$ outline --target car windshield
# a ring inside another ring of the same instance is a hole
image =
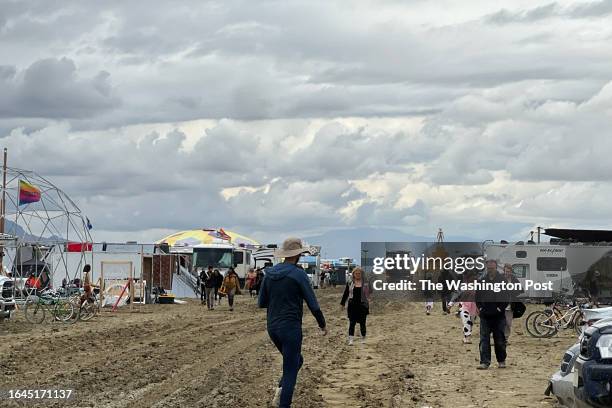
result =
[[[232,250],[224,248],[196,248],[194,251],[194,266],[205,268],[210,265],[216,268],[228,268],[232,266]]]

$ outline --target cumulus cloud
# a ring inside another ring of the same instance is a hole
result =
[[[609,125],[612,121],[612,51],[608,45],[612,30],[610,1],[570,2],[530,1],[462,4],[446,0],[434,8],[426,2],[354,2],[349,9],[344,3],[324,1],[235,1],[222,2],[191,2],[145,8],[126,2],[65,3],[60,1],[7,2],[0,11],[0,54],[9,56],[0,68],[0,136],[12,166],[32,167],[61,185],[84,209],[105,238],[128,234],[150,241],[173,229],[218,225],[269,235],[371,226],[394,227],[429,236],[441,225],[452,235],[483,237],[518,234],[535,224],[596,225],[605,212],[609,191]]]

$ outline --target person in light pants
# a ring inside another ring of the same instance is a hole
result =
[[[510,302],[506,308],[505,313],[505,317],[506,321],[504,329],[505,338],[507,345],[512,329],[513,317],[512,302],[516,302],[518,297],[523,291],[513,291],[510,295]],[[504,278],[508,283],[520,283],[518,279],[513,275],[513,269],[511,264],[507,263],[503,266]]]

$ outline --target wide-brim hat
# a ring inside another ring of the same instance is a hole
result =
[[[281,258],[286,258],[296,256],[305,253],[309,253],[310,251],[309,247],[304,247],[301,239],[291,237],[293,238],[288,238],[283,242],[282,247],[275,251],[275,256]]]

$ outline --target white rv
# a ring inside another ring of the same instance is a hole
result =
[[[486,242],[482,246],[487,258],[497,260],[500,270],[506,262],[512,265],[514,275],[523,283],[527,280],[538,282],[552,282],[553,291],[531,288],[525,292],[525,297],[536,299],[550,298],[553,292],[567,291],[571,295],[577,286],[588,289],[588,282],[596,270],[600,272],[599,283],[601,298],[612,298],[612,244],[604,242],[598,243],[565,242],[552,239],[550,243],[519,242],[514,244]]]
[[[239,246],[235,246],[230,243],[212,243],[208,244],[203,244],[192,246],[175,246],[170,249],[171,253],[183,254],[192,253],[192,262],[191,267],[193,275],[197,275],[198,270],[201,268],[205,269],[209,266],[219,270],[224,276],[230,267],[234,267],[237,274],[241,281],[244,281],[250,267],[254,266],[251,249]]]

